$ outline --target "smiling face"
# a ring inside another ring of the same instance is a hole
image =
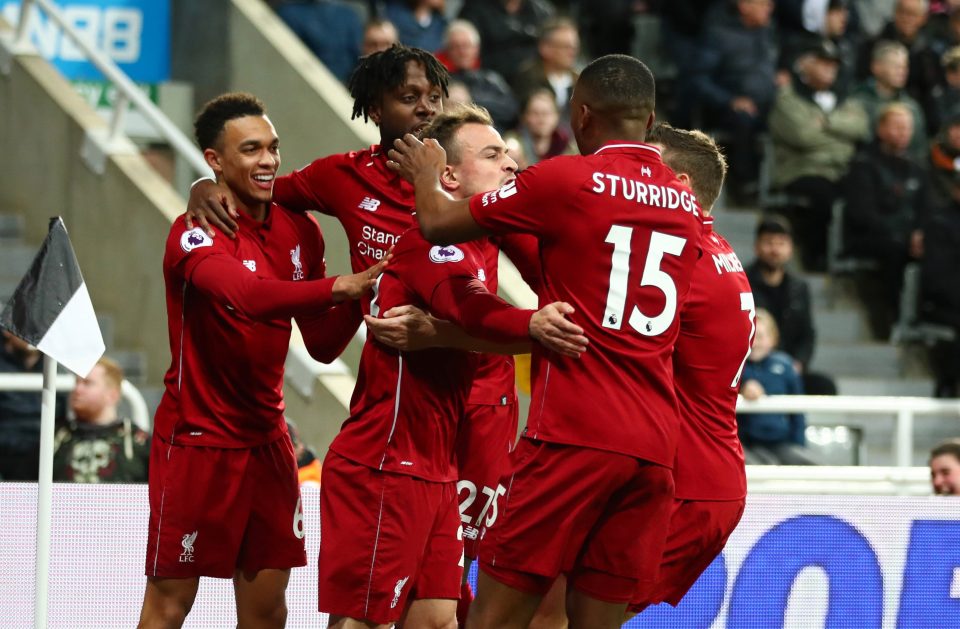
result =
[[[517,164],[507,153],[507,146],[496,129],[488,125],[469,123],[462,126],[453,137],[457,147],[458,164],[448,164],[444,177],[446,182],[457,182],[456,188],[450,191],[457,198],[467,198],[475,194],[497,189],[516,178]]]
[[[244,116],[227,121],[215,146],[204,151],[205,157],[217,176],[217,180],[227,185],[236,197],[239,204],[251,215],[255,215],[271,202],[274,180],[280,164],[279,141],[275,130],[269,118],[265,116]]]
[[[406,65],[406,74],[405,81],[395,89],[384,92],[380,103],[370,108],[370,119],[380,127],[381,137],[381,145],[392,146],[394,141],[407,133],[420,134],[438,112],[443,110],[443,96],[441,87],[430,83],[426,75],[423,65],[416,61],[409,61]]]
[[[935,457],[930,460],[931,483],[934,491],[938,495],[960,495],[960,461],[952,454],[942,454]]]

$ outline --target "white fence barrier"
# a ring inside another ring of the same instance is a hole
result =
[[[960,419],[960,400],[941,400],[930,398],[878,396],[769,396],[755,401],[739,400],[737,408],[738,413],[756,413],[777,412],[814,414],[819,413],[839,413],[868,416],[893,415],[896,421],[892,449],[897,467],[908,467],[912,465],[914,418],[918,416],[950,416]],[[960,421],[956,427],[960,435]]]
[[[126,379],[121,382],[121,393],[124,400],[129,404],[131,412],[131,420],[139,427],[146,431],[151,432],[151,421],[147,405],[144,398],[138,389]],[[0,379],[0,391],[43,391],[43,381],[42,374],[1,374]],[[77,378],[73,374],[57,375],[56,382],[57,391],[69,391],[73,389]]]

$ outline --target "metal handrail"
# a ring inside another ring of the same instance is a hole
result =
[[[150,418],[147,404],[143,396],[137,388],[127,380],[123,380],[121,384],[121,395],[129,403],[131,411],[131,419],[134,424],[146,431],[150,430]],[[0,391],[41,391],[43,387],[43,379],[42,374],[34,374],[0,374]],[[70,373],[56,376],[56,390],[61,391],[72,390],[76,383],[76,377]]]
[[[171,145],[190,165],[196,173],[207,176],[211,171],[202,154],[187,136],[167,118],[113,61],[80,36],[55,5],[49,0],[22,0],[15,38],[15,45],[20,49],[27,45],[27,23],[34,4],[38,5],[62,30],[108,80],[115,85],[119,93],[110,124],[110,140],[117,138],[121,132],[123,119],[128,103],[132,103]]]
[[[755,413],[776,412],[801,413],[838,412],[861,415],[896,415],[896,429],[894,433],[893,450],[897,467],[908,467],[912,465],[913,445],[913,420],[916,415],[955,415],[960,417],[960,400],[942,400],[930,398],[879,396],[824,396],[785,395],[781,396],[768,396],[752,401],[739,398],[737,408],[737,413]]]

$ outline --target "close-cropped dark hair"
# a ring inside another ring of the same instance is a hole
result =
[[[347,86],[354,101],[351,119],[362,116],[365,122],[369,119],[369,112],[372,107],[378,104],[385,93],[402,85],[406,79],[406,65],[412,60],[423,66],[427,80],[433,85],[440,87],[444,96],[448,95],[449,74],[445,67],[430,53],[422,49],[396,44],[388,49],[376,52],[361,58],[348,81]]]
[[[622,118],[646,118],[655,108],[656,83],[653,74],[643,62],[629,55],[612,54],[600,57],[586,66],[579,76],[576,89],[585,93],[590,104],[600,113],[612,114]]]
[[[940,443],[931,450],[930,457],[931,462],[935,458],[944,455],[952,455],[960,462],[960,439],[950,439]]]
[[[461,127],[467,124],[477,124],[489,126],[493,126],[493,121],[488,111],[481,106],[473,104],[461,104],[451,109],[437,114],[422,134],[424,138],[433,138],[443,147],[447,155],[447,162],[451,164],[459,164],[461,159],[459,145],[452,140]]]
[[[647,133],[646,142],[662,145],[662,161],[676,173],[685,173],[691,177],[691,187],[701,207],[706,211],[710,211],[719,195],[727,172],[727,162],[716,143],[711,137],[698,130],[678,129],[666,123],[658,123]]]
[[[776,214],[769,214],[762,217],[757,226],[756,233],[757,238],[763,235],[772,234],[786,235],[792,237],[792,230],[789,221],[783,216]]]
[[[266,108],[260,100],[251,94],[242,92],[233,92],[223,94],[211,100],[204,105],[194,121],[195,138],[201,150],[215,147],[227,122],[234,119],[249,116],[262,116],[266,114]]]

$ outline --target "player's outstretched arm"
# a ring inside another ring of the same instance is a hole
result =
[[[362,313],[359,301],[351,301],[313,314],[298,316],[296,320],[306,348],[311,357],[320,362],[328,364],[340,356],[354,336],[362,320]]]
[[[216,237],[211,224],[230,238],[234,238],[238,227],[236,220],[238,216],[235,200],[231,191],[226,186],[221,186],[211,179],[205,178],[197,181],[191,188],[186,211],[186,220],[187,228],[191,229],[196,225],[202,229],[211,237]]]
[[[392,248],[381,260],[366,270],[355,274],[337,276],[333,284],[332,291],[333,300],[338,303],[349,299],[358,299],[373,288],[377,280],[392,258]]]
[[[554,302],[542,308],[531,317],[529,326],[531,338],[539,342],[547,348],[562,355],[576,358],[587,349],[588,341],[581,328],[565,317],[574,313],[574,307],[564,302]]]
[[[415,189],[417,217],[424,238],[435,244],[446,244],[466,242],[488,234],[477,224],[469,210],[469,199],[455,200],[441,188],[439,179],[446,164],[445,150],[432,138],[422,142],[415,135],[407,134],[403,138],[395,140],[393,149],[388,152],[388,166],[413,184]]]

